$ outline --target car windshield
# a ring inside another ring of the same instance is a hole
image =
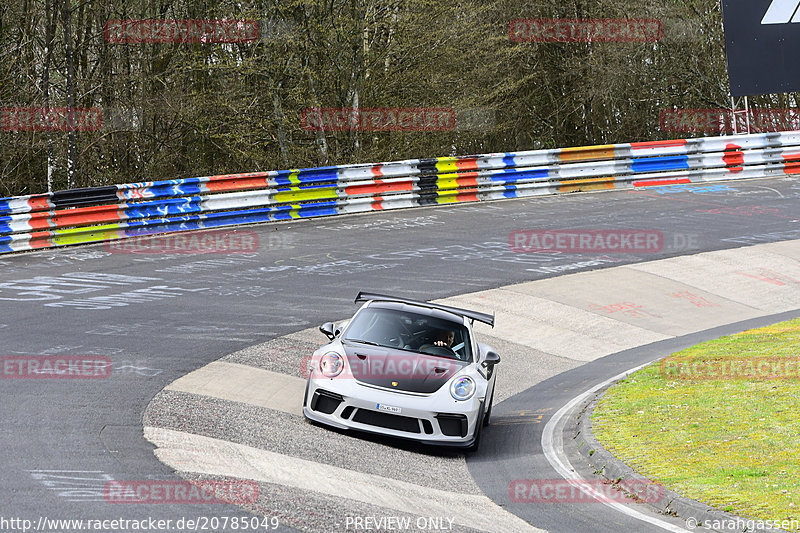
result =
[[[348,327],[344,337],[345,341],[355,342],[410,351],[471,362],[472,354],[468,329],[462,324],[444,319],[406,311],[368,307],[357,314]]]

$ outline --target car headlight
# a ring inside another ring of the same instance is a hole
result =
[[[471,377],[463,376],[454,380],[451,385],[450,389],[452,397],[457,400],[462,401],[468,400],[474,395],[476,388],[475,383]]]
[[[332,378],[338,376],[342,371],[344,367],[344,360],[342,356],[334,352],[324,354],[320,360],[320,370],[325,377]]]

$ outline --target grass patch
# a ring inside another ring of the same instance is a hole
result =
[[[740,515],[767,520],[800,520],[800,364],[800,320],[791,321],[718,339],[689,348],[630,376],[609,390],[593,412],[593,426],[596,437],[613,454],[642,474],[685,496]],[[682,371],[674,372],[677,363]]]

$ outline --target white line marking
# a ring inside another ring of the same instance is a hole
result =
[[[796,0],[773,0],[762,20],[761,25],[776,24],[784,24],[792,22],[800,22],[800,13],[796,14],[800,5],[800,1]]]
[[[753,188],[758,188],[767,189],[776,193],[783,199],[785,197],[781,192],[776,189],[768,187],[756,186]],[[800,12],[798,12],[798,16],[800,16]]]
[[[559,410],[547,423],[543,431],[542,440],[543,452],[548,461],[558,473],[572,485],[596,498],[600,502],[616,511],[675,533],[689,533],[686,529],[680,527],[642,513],[620,503],[611,501],[590,485],[581,481],[568,459],[563,449],[563,436],[560,430],[556,439],[556,428],[570,411],[594,392],[615,381],[623,378],[651,364],[647,363],[622,373],[599,384],[573,399]]]
[[[104,473],[104,471],[77,470],[40,470],[27,470],[28,472],[37,473]]]

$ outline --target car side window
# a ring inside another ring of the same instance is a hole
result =
[[[451,347],[461,360],[469,360],[471,351],[469,347],[468,341],[466,338],[465,331],[461,330],[456,332],[453,343]]]

